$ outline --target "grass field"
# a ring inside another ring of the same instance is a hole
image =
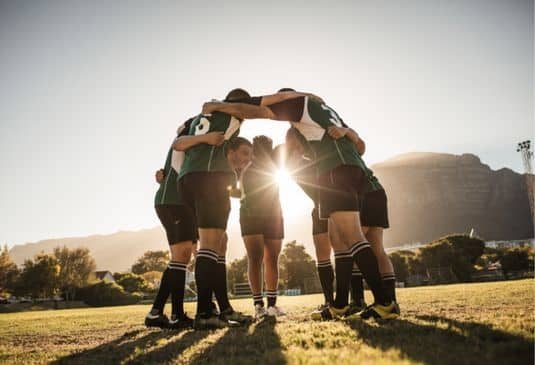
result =
[[[142,322],[149,305],[0,314],[0,363],[43,363],[48,362],[84,364],[137,363],[256,364],[359,364],[368,363],[389,364],[393,363],[410,364],[534,364],[534,280],[529,280],[400,289],[397,296],[403,312],[399,320],[383,323],[373,321],[331,322],[312,322],[306,314],[322,301],[320,295],[278,298],[280,305],[287,309],[289,314],[276,322],[268,321],[253,324],[248,327],[207,331],[165,331],[144,329]],[[251,300],[242,299],[232,302],[236,309],[252,312]],[[188,303],[186,309],[193,313],[194,304]]]

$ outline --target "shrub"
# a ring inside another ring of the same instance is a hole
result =
[[[134,304],[138,302],[142,299],[142,295],[137,293],[131,294],[125,291],[122,287],[115,283],[105,282],[101,281],[87,286],[80,289],[77,294],[79,300],[83,300],[87,304],[93,306],[106,306],[123,305]]]

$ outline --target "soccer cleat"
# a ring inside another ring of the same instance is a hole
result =
[[[361,312],[367,308],[367,306],[363,299],[360,303],[352,301],[349,305],[349,309],[347,313],[346,314],[346,318],[348,318],[353,316]]]
[[[255,320],[258,320],[264,317],[267,313],[265,307],[259,304],[256,304],[255,307],[255,314],[254,316]]]
[[[277,306],[269,306],[267,309],[266,314],[267,316],[274,317],[285,316],[286,314],[286,312],[281,308]]]
[[[375,303],[369,306],[359,314],[362,319],[367,319],[371,318],[380,319],[395,319],[399,317],[399,307],[396,302],[392,301],[389,305],[385,306],[380,304]]]
[[[400,308],[398,303],[394,301],[395,306],[394,310],[394,314],[395,312],[399,317],[401,313],[400,312]]]
[[[210,315],[207,317],[198,314],[195,318],[193,326],[194,330],[202,330],[217,329],[229,327],[236,327],[241,325],[238,322],[225,320],[218,316]]]
[[[252,316],[246,315],[240,312],[237,312],[230,307],[220,313],[219,317],[222,319],[226,321],[230,321],[237,322],[241,324],[247,323],[252,321]]]
[[[178,317],[174,315],[172,315],[169,321],[168,329],[174,329],[172,330],[179,329],[192,328],[193,326],[193,319],[189,318],[185,312],[183,315]]]
[[[349,310],[349,306],[345,306],[344,308],[338,309],[330,305],[321,310],[317,310],[311,313],[311,319],[316,321],[329,320],[340,319],[344,317],[348,311]]]
[[[146,327],[150,327],[167,328],[169,323],[169,320],[166,315],[162,314],[154,314],[148,313],[146,317],[145,318],[145,322],[144,322]]]

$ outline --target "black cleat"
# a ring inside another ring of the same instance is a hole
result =
[[[204,330],[217,329],[229,327],[236,327],[240,326],[240,323],[234,321],[230,321],[223,319],[219,316],[210,315],[207,317],[203,315],[197,314],[194,321],[194,330]]]
[[[359,314],[362,319],[367,319],[371,318],[387,320],[391,319],[395,319],[399,317],[399,307],[396,302],[392,301],[389,305],[383,305],[375,303],[369,306]]]
[[[172,315],[169,321],[168,328],[174,330],[190,328],[194,328],[193,327],[194,322],[193,319],[189,318],[185,312],[183,315],[178,317],[174,315]]]
[[[355,316],[358,313],[366,309],[367,307],[366,303],[362,300],[361,302],[351,302],[349,305],[349,309],[346,314],[345,316],[349,318],[351,318]]]
[[[149,327],[167,328],[169,324],[169,320],[166,315],[162,314],[154,314],[148,313],[146,317],[145,318],[145,326],[151,328]]]
[[[234,310],[230,307],[221,312],[220,317],[223,320],[231,322],[237,322],[241,324],[253,322],[253,317]]]

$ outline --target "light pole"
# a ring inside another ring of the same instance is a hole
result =
[[[534,154],[531,148],[531,140],[527,140],[522,142],[518,143],[517,148],[517,152],[520,152],[522,157],[524,167],[524,171],[526,179],[526,184],[529,202],[531,214],[532,222],[534,229],[534,234],[535,232],[535,177],[533,174],[532,165],[532,161]]]

